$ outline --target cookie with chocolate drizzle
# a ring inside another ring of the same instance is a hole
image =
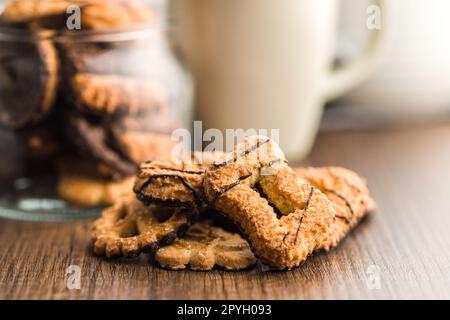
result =
[[[11,129],[19,129],[33,125],[41,121],[52,111],[56,97],[58,85],[58,78],[59,62],[57,53],[55,48],[51,41],[44,39],[39,39],[39,30],[30,32],[30,40],[21,42],[0,41],[0,77],[2,85],[0,99],[0,125],[4,126]]]
[[[153,253],[161,246],[167,245],[173,242],[178,235],[186,231],[197,214],[196,210],[187,210],[157,207],[158,206],[145,206],[133,197],[128,197],[119,201],[113,206],[103,211],[102,215],[94,224],[92,234],[92,241],[95,253],[99,255],[104,255],[109,258],[122,256],[126,256],[130,257],[138,255],[143,252],[148,253]]]
[[[300,265],[314,251],[321,247],[329,240],[335,217],[335,210],[331,202],[319,189],[300,179],[288,165],[279,147],[269,138],[258,136],[254,136],[245,139],[233,152],[227,155],[226,160],[213,166],[206,172],[204,180],[204,190],[209,203],[237,224],[248,238],[253,248],[255,255],[265,263],[277,269],[290,269]]]
[[[142,163],[135,181],[134,190],[138,199],[146,203],[150,203],[173,207],[190,208],[205,207],[208,205],[203,190],[203,179],[207,169],[214,163],[224,157],[224,153],[216,151],[212,152],[195,152],[178,160],[176,159],[149,161]]]
[[[369,213],[375,211],[376,206],[374,201],[371,197],[365,179],[361,177],[353,171],[339,167],[334,167],[310,168],[297,168],[294,170],[298,176],[323,192],[332,202],[336,211],[336,221],[334,225],[330,239],[322,244],[321,249],[329,250],[331,248],[336,246],[348,233],[353,228]]]

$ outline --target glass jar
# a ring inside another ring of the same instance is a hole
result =
[[[169,156],[174,143],[170,134],[179,127],[190,128],[192,108],[192,82],[189,74],[173,53],[165,20],[164,1],[124,0],[30,0],[0,1],[0,216],[28,220],[57,220],[83,217],[98,214],[98,207],[111,204],[119,197],[131,193],[133,178],[139,163],[154,158]]]

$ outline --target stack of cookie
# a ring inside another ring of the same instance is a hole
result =
[[[290,269],[298,266],[315,252],[322,250],[327,251],[336,246],[345,236],[367,213],[375,210],[375,205],[369,194],[365,180],[352,171],[336,167],[291,169],[279,147],[269,138],[257,136],[247,138],[229,154],[197,154],[181,161],[149,161],[142,164],[133,189],[137,197],[123,198],[113,207],[106,210],[94,225],[93,234],[94,252],[109,257],[137,255],[142,252],[152,253],[160,266],[171,269],[182,269],[188,266],[196,270],[209,270],[216,266],[231,270],[247,268],[256,263],[256,257],[266,264],[277,269]],[[239,233],[225,231],[216,219],[217,215],[225,217]],[[203,161],[196,161],[201,156]]]
[[[129,187],[140,163],[148,159],[168,156],[173,146],[169,134],[180,125],[180,114],[173,105],[167,83],[167,70],[173,69],[172,62],[167,56],[166,47],[160,36],[146,36],[145,32],[157,23],[157,17],[143,0],[21,0],[8,2],[0,16],[0,26],[12,39],[0,40],[0,79],[1,83],[0,104],[0,125],[15,133],[17,148],[23,150],[23,158],[34,160],[45,160],[59,158],[58,167],[63,173],[58,192],[66,199],[79,205],[92,205],[111,204],[113,198],[110,194],[130,193]],[[67,10],[73,6],[80,9],[81,30],[68,30],[68,24],[73,10]],[[135,39],[123,39],[123,30],[144,33]],[[80,195],[79,190],[96,190],[84,193],[89,197]]]

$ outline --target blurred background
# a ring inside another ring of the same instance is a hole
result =
[[[0,205],[9,210],[35,208],[28,201],[24,207],[22,199],[62,199],[79,206],[108,205],[114,196],[128,190],[139,163],[151,159],[171,156],[175,143],[170,138],[175,129],[192,130],[193,120],[202,120],[202,130],[211,129],[278,130],[280,143],[291,163],[301,164],[309,161],[319,133],[335,134],[348,130],[360,132],[408,129],[417,134],[417,128],[446,122],[450,114],[450,22],[446,15],[450,10],[450,2],[442,0],[322,0],[141,0],[121,1],[1,0],[0,8],[0,169],[2,196]],[[93,184],[103,186],[103,193],[80,202],[71,192]],[[57,209],[67,209],[65,202],[52,202]],[[36,173],[47,177],[44,183],[36,183]]]
[[[448,57],[450,43],[446,36],[450,30],[450,22],[445,18],[449,6],[446,1],[406,1],[402,0],[382,1],[351,0],[314,2],[310,1],[206,1],[173,1],[179,44],[196,80],[196,113],[207,128],[280,128],[280,143],[292,161],[301,161],[309,152],[320,126],[324,130],[406,127],[448,118],[450,97],[450,63]],[[328,105],[324,118],[322,112],[324,104]]]

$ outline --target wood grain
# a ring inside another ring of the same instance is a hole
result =
[[[346,132],[320,135],[307,164],[316,165],[342,165],[353,169],[366,176],[379,209],[375,215],[365,221],[334,250],[329,253],[314,256],[301,267],[289,272],[270,272],[260,266],[244,272],[223,272],[165,271],[150,265],[144,255],[137,260],[121,260],[109,261],[93,256],[89,247],[89,233],[91,221],[64,223],[29,223],[0,220],[0,298],[5,299],[268,299],[285,299],[450,298],[450,231],[450,196],[449,192],[450,170],[450,123],[434,128],[420,128],[397,131]],[[82,267],[81,290],[67,290],[65,271],[70,264]],[[380,289],[370,288],[370,273],[379,271]]]

